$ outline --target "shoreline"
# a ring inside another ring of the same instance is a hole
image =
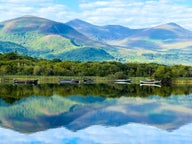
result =
[[[77,79],[81,81],[84,79],[92,79],[96,82],[94,83],[103,83],[112,82],[116,79],[107,77],[91,76],[34,76],[20,75],[22,76],[16,75],[3,75],[5,76],[0,76],[0,83],[13,83],[13,81],[14,79],[19,80],[31,80],[38,79],[39,83],[43,84],[46,83],[58,83],[59,80],[64,79]],[[182,77],[184,78],[176,78],[172,80],[172,84],[192,84],[192,78]],[[132,77],[128,78],[131,79],[133,84],[139,84],[140,80],[144,80],[150,78],[148,77]]]

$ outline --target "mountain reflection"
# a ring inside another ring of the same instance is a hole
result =
[[[115,126],[119,126],[131,123],[137,123],[151,125],[168,131],[172,131],[181,127],[182,126],[192,122],[192,99],[191,88],[190,86],[184,87],[185,86],[164,87],[160,88],[152,87],[141,87],[137,85],[126,85],[122,86],[118,85],[92,84],[94,85],[62,85],[64,86],[54,85],[24,86],[20,85],[13,86],[11,85],[4,85],[0,93],[2,97],[0,100],[0,126],[8,128],[24,133],[31,133],[58,127],[62,126],[72,131],[84,129],[93,125]]]

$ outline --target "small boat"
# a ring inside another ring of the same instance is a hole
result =
[[[90,79],[83,79],[83,83],[85,84],[89,84],[94,82],[94,80]]]
[[[140,84],[160,84],[161,82],[162,81],[152,80],[143,80],[145,81],[140,80]]]
[[[79,84],[81,82],[79,80],[71,79],[72,80],[66,79],[62,79],[61,81],[60,79],[58,83],[61,84]]]
[[[152,86],[157,87],[161,87],[161,85],[157,84],[140,84],[140,86]]]
[[[116,82],[114,83],[121,84],[130,84],[131,83],[131,79],[118,79],[114,81]]]
[[[38,80],[13,80],[13,84],[32,84],[37,85],[38,84]]]

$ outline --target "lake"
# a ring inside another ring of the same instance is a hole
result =
[[[177,85],[157,87],[143,86],[136,84],[123,85],[110,83],[108,84],[67,84],[63,85],[53,84],[25,85],[0,84],[0,141],[1,144],[26,144],[30,143],[37,144],[108,144],[168,144],[191,144],[192,140],[191,136],[192,132],[192,85]]]

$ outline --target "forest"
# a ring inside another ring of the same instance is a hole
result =
[[[77,76],[81,77],[86,76],[94,76],[114,78],[114,79],[118,78],[141,77],[150,77],[156,79],[160,79],[165,82],[170,81],[174,78],[187,77],[192,77],[192,67],[183,65],[171,65],[171,66],[154,63],[122,63],[114,61],[96,62],[91,62],[69,61],[62,61],[59,59],[54,59],[50,60],[33,58],[28,56],[20,55],[16,52],[12,52],[10,53],[0,54],[0,76],[7,75],[19,75],[42,76]]]

